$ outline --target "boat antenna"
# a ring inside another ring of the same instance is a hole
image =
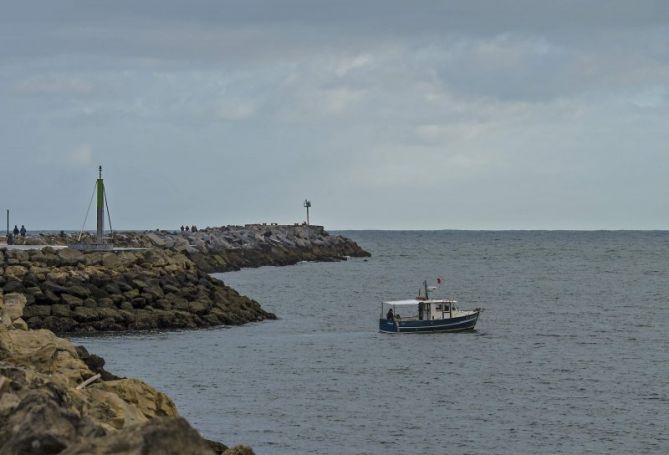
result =
[[[424,280],[424,281],[425,295],[426,300],[429,299],[428,288],[427,284],[427,280]]]

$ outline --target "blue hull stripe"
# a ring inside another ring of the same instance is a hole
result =
[[[416,332],[453,332],[473,329],[478,319],[479,313],[452,319],[442,320],[411,321],[399,322],[399,333]],[[379,331],[387,333],[398,333],[398,328],[395,322],[384,319],[379,319]]]

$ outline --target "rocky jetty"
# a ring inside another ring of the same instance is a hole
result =
[[[160,230],[140,232],[115,232],[113,238],[114,245],[122,247],[151,248],[167,249],[185,254],[199,266],[201,270],[208,272],[225,272],[247,267],[255,267],[269,265],[291,265],[303,261],[333,261],[344,260],[348,257],[366,257],[371,255],[351,240],[342,236],[329,234],[322,226],[305,225],[250,224],[243,226],[227,226],[201,229],[195,232],[177,232]],[[62,245],[77,243],[80,239],[65,234],[61,235],[38,234],[24,238],[18,238],[16,242],[37,245]],[[80,240],[85,243],[94,241],[93,236],[85,236]]]
[[[230,449],[220,443],[205,440],[179,415],[171,399],[142,381],[99,374],[105,362],[46,330],[27,330],[21,313],[27,300],[23,295],[14,293],[3,296],[0,291],[0,454],[102,454],[161,455],[166,454],[195,455],[253,455],[250,447],[240,446]]]
[[[58,333],[204,327],[219,325],[234,325],[276,318],[273,314],[264,311],[258,303],[240,294],[220,281],[211,277],[183,253],[164,248],[111,252],[83,252],[67,248],[58,249],[46,248],[31,250],[0,249],[0,288],[6,293],[15,292],[24,293],[27,299],[24,316],[28,326],[33,329],[46,328]]]

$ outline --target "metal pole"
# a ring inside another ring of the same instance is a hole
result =
[[[309,205],[307,205],[307,225],[310,225],[309,214]]]
[[[6,211],[6,228],[7,238],[9,235],[9,228],[10,224],[9,217],[10,216],[9,214],[10,212],[8,208]]]
[[[103,167],[99,166],[99,177],[97,180],[97,222],[96,243],[99,244],[105,243],[103,242],[104,222],[104,185],[103,180],[101,176],[102,168]]]

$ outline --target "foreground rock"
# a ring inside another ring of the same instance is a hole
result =
[[[204,440],[178,413],[171,399],[142,381],[132,379],[118,378],[107,380],[90,369],[70,342],[57,337],[49,330],[26,330],[21,323],[21,306],[26,302],[22,295],[12,294],[3,297],[0,292],[0,454],[134,454],[138,455],[181,454],[185,455],[252,454],[250,448],[241,446],[228,450],[224,445]]]
[[[82,252],[68,248],[57,250],[48,247],[43,249],[26,251],[0,249],[0,287],[5,293],[16,292],[26,294],[26,303],[23,320],[31,328],[44,328],[59,332],[83,332],[205,327],[220,325],[234,325],[276,318],[273,314],[264,311],[258,303],[240,294],[220,281],[212,278],[183,253],[157,248],[147,250],[114,252]]]
[[[243,226],[227,226],[205,229],[194,232],[151,231],[143,232],[119,232],[114,234],[113,242],[116,246],[167,249],[185,254],[205,272],[225,272],[247,267],[255,267],[269,265],[291,265],[301,261],[334,261],[343,260],[349,257],[366,257],[370,255],[353,241],[342,236],[329,234],[322,226],[301,225],[250,224]],[[75,243],[80,239],[65,235],[38,235],[16,240],[27,244],[60,245]],[[86,243],[94,241],[92,237],[86,236],[80,240]]]

